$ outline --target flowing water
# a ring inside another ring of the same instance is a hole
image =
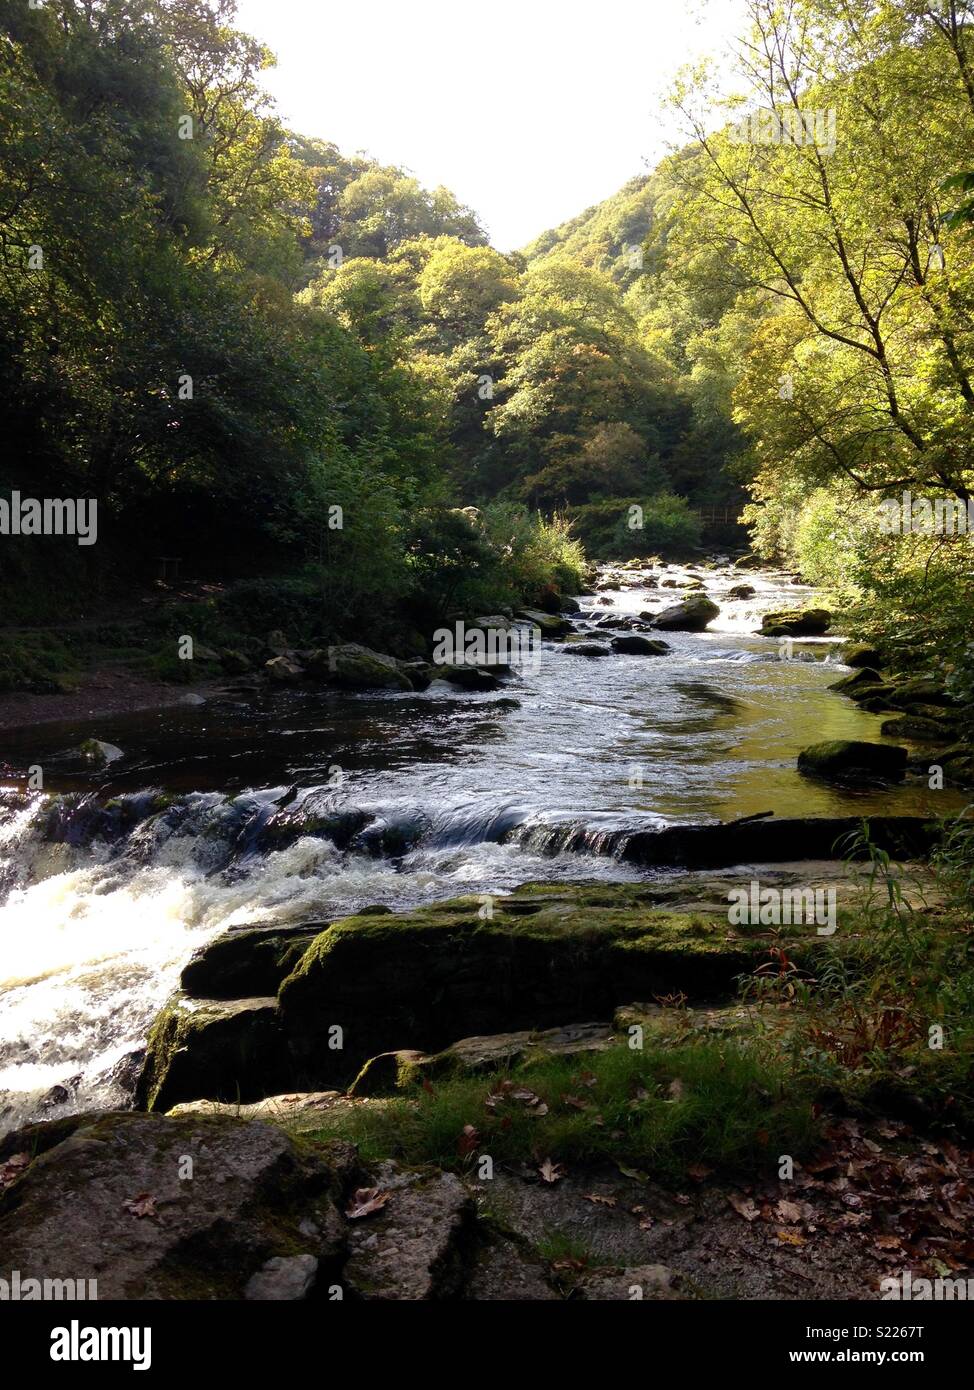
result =
[[[620,831],[727,820],[770,810],[779,815],[940,814],[951,807],[948,793],[927,792],[922,784],[855,793],[800,779],[794,766],[800,748],[828,738],[878,738],[881,721],[826,689],[842,672],[834,639],[795,642],[788,660],[778,641],[753,635],[762,612],[809,603],[813,595],[777,574],[746,575],[719,568],[704,575],[721,613],[705,634],[665,634],[671,655],[588,658],[545,643],[536,670],[516,675],[498,692],[464,694],[437,680],[426,693],[341,697],[310,689],[224,697],[201,706],[69,728],[46,725],[3,742],[7,790],[0,793],[0,1129],[31,1117],[120,1102],[120,1076],[192,950],[229,925],[325,921],[372,902],[400,908],[461,893],[503,892],[526,880],[645,877],[614,855]],[[663,608],[681,593],[645,586],[646,575],[627,573],[610,606],[586,597],[579,622]],[[101,773],[83,772],[69,750],[90,735],[115,743],[125,754]],[[45,794],[16,791],[32,763],[45,769]],[[744,577],[758,592],[748,600],[722,597]]]

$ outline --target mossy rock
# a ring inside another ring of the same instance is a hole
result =
[[[374,651],[358,644],[350,643],[310,652],[306,663],[308,674],[316,678],[325,680],[341,689],[354,690],[389,689],[398,690],[412,690],[412,683],[395,658]]]
[[[230,1001],[195,1000],[177,993],[157,1016],[149,1035],[145,1062],[136,1089],[136,1107],[149,1110],[168,1110],[180,1102],[204,1098],[226,1101],[252,1101],[293,1087],[292,1070],[274,998],[253,998]]]
[[[868,687],[871,694],[875,694],[877,689],[884,686],[883,678],[880,672],[869,667],[862,667],[830,684],[828,688],[833,691],[850,694]]]
[[[653,621],[655,627],[661,630],[699,632],[704,631],[711,621],[719,615],[720,607],[705,595],[700,593],[690,595],[680,603],[669,607],[654,615]]]
[[[301,1085],[314,1088],[351,1082],[368,1058],[405,1048],[437,1053],[458,1037],[543,1028],[610,1015],[616,1004],[638,992],[648,997],[682,991],[692,998],[716,1000],[731,995],[738,975],[754,967],[768,949],[759,931],[732,930],[723,916],[659,911],[634,891],[624,895],[603,886],[550,892],[520,892],[496,902],[490,920],[480,918],[480,899],[461,899],[382,919],[355,917],[336,923],[318,937],[280,989],[280,1017]],[[330,1042],[335,1026],[342,1028],[343,1049],[334,1051]]]
[[[881,726],[881,734],[887,737],[902,738],[913,741],[943,743],[944,739],[949,739],[955,731],[949,724],[912,714],[885,721]]]
[[[881,654],[877,648],[862,643],[850,643],[842,648],[842,660],[844,664],[852,668],[879,668],[883,663]]]
[[[662,656],[668,654],[671,650],[670,645],[659,639],[650,639],[634,633],[615,637],[611,639],[611,646],[615,652],[623,654],[631,654],[655,656]]]
[[[557,1056],[573,1058],[595,1051],[605,1050],[614,1040],[611,1025],[585,1023],[538,1031],[526,1030],[462,1039],[436,1054],[428,1055],[416,1050],[403,1050],[380,1054],[367,1061],[349,1088],[351,1096],[387,1096],[426,1080],[432,1081],[446,1076],[495,1071],[511,1067],[531,1056]]]
[[[798,754],[798,769],[800,773],[832,781],[856,783],[883,781],[897,782],[903,779],[908,758],[907,750],[898,746],[856,741],[837,740],[814,745]]]
[[[284,978],[289,974],[313,940],[325,928],[324,924],[296,927],[260,928],[247,930],[231,929],[197,950],[183,969],[180,980],[181,989],[188,995],[205,1000],[226,1000],[275,995]]]
[[[594,641],[586,640],[583,636],[566,642],[562,650],[563,654],[568,654],[595,658],[607,657],[612,653],[609,646]]]
[[[571,632],[572,628],[571,621],[557,613],[548,613],[538,609],[521,609],[517,614],[517,618],[539,628],[544,638],[557,639]]]
[[[497,676],[488,671],[473,665],[457,664],[443,664],[432,667],[435,673],[434,678],[443,680],[462,689],[473,691],[491,691],[499,688],[500,683]],[[495,665],[495,670],[508,668]]]
[[[792,609],[763,615],[761,630],[762,635],[777,637],[788,636],[795,637],[824,635],[829,629],[832,619],[831,614],[825,609]]]
[[[890,700],[895,704],[908,707],[918,704],[950,707],[956,702],[949,696],[940,682],[929,678],[917,678],[893,684]]]
[[[0,1247],[23,1280],[55,1277],[97,1281],[94,1296],[104,1300],[281,1298],[281,1262],[300,1261],[311,1276],[331,1283],[342,1267],[344,1229],[337,1204],[352,1176],[354,1155],[347,1144],[310,1149],[271,1124],[195,1114],[177,1118],[159,1115],[105,1113],[75,1117],[72,1127],[33,1126],[14,1137],[14,1151],[32,1154],[32,1161],[0,1198]]]

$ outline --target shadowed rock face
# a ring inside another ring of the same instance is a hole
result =
[[[176,1119],[156,1115],[107,1113],[29,1128],[11,1141],[28,1154],[40,1151],[0,1202],[0,1243],[7,1266],[20,1270],[22,1279],[59,1277],[97,1281],[97,1298],[242,1298],[251,1279],[265,1271],[250,1296],[274,1297],[296,1268],[266,1267],[274,1259],[301,1257],[305,1275],[337,1269],[343,1248],[343,1225],[336,1203],[353,1165],[353,1151],[341,1144],[313,1156],[298,1152],[289,1136],[271,1125],[217,1116],[194,1115]]]
[[[225,1100],[251,1101],[289,1086],[291,1067],[274,997],[227,1000],[199,1000],[177,993],[157,1017],[150,1034],[145,1062],[136,1089],[135,1104],[147,1109],[165,1110],[180,1102],[207,1096]]]
[[[906,748],[860,741],[840,741],[816,744],[799,754],[798,769],[803,775],[854,783],[869,783],[877,781],[901,781],[905,774],[908,757]]]
[[[459,899],[403,914],[364,915],[345,919],[315,935],[277,994],[240,999],[174,997],[154,1022],[135,1101],[155,1110],[202,1098],[245,1103],[285,1091],[348,1085],[368,1059],[407,1047],[434,1054],[461,1038],[542,1029],[610,1017],[616,1004],[634,996],[681,990],[693,997],[721,999],[765,948],[762,940],[729,931],[725,913],[661,910],[649,885],[575,886],[552,890],[541,887],[496,899],[490,919],[482,920],[480,899]],[[227,993],[241,970],[232,933],[205,948],[191,973],[215,993]],[[268,934],[268,960],[279,961],[273,931]]]

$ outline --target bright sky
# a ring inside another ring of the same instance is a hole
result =
[[[384,163],[407,167],[425,186],[445,185],[478,213],[499,250],[513,249],[615,192],[628,179],[656,163],[677,133],[659,102],[677,68],[705,52],[719,51],[735,28],[742,0],[436,0],[359,0],[359,4],[333,5],[326,0],[239,0],[238,26],[262,39],[277,55],[278,65],[266,78],[284,121],[301,133],[333,141],[347,155],[362,150]]]

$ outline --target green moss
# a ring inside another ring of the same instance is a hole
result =
[[[459,1038],[610,1018],[616,1005],[634,997],[650,999],[675,993],[713,1002],[732,997],[739,977],[753,970],[768,956],[769,932],[761,928],[730,928],[725,909],[712,912],[667,912],[653,903],[647,886],[592,886],[541,893],[530,887],[494,902],[491,916],[483,918],[480,898],[462,898],[403,914],[352,917],[336,923],[316,937],[279,990],[282,1023],[303,1080],[310,1089],[348,1084],[371,1056],[406,1048],[436,1053]],[[813,927],[774,935],[799,957],[817,943]],[[337,1023],[345,1035],[341,1051],[331,1050],[329,1032]]]

